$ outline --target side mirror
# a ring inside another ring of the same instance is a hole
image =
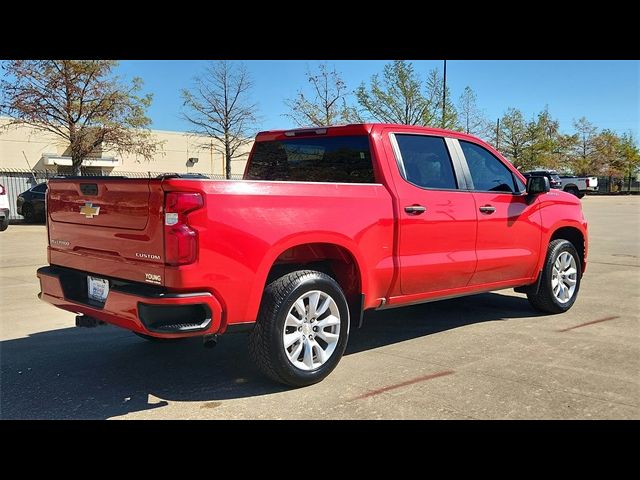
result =
[[[550,191],[550,183],[548,177],[544,176],[530,176],[527,180],[526,188],[527,194],[531,195],[535,195],[548,192]]]

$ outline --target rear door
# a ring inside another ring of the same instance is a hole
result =
[[[390,133],[390,141],[396,158],[400,176],[396,176],[397,205],[399,226],[398,252],[399,258],[401,291],[403,295],[420,294],[465,287],[474,273],[476,262],[475,246],[477,217],[474,197],[464,190],[464,179],[457,157],[451,155],[448,145],[449,140],[439,136],[402,133]]]
[[[467,175],[467,182],[473,192],[478,210],[477,251],[477,267],[469,285],[480,285],[529,278],[533,275],[540,249],[541,235],[541,215],[536,201],[529,202],[525,193],[525,185],[497,156],[479,144],[467,141],[455,140],[459,145],[463,162]]]

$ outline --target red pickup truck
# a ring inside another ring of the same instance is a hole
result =
[[[249,351],[259,368],[274,380],[295,386],[309,385],[325,378],[339,362],[347,343],[350,328],[361,325],[364,310],[389,308],[507,288],[526,293],[534,308],[551,314],[567,311],[576,300],[587,257],[587,224],[578,199],[567,193],[550,189],[547,177],[525,178],[493,148],[477,138],[457,132],[405,125],[361,124],[334,127],[258,133],[242,181],[219,181],[168,174],[156,179],[70,177],[50,180],[48,194],[48,266],[38,269],[42,300],[75,313],[78,326],[90,326],[105,322],[125,328],[149,340],[164,340],[203,335],[206,344],[214,343],[220,334],[250,330]]]

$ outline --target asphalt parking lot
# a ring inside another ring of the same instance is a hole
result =
[[[12,225],[0,237],[0,419],[240,419],[447,419],[452,418],[501,419],[640,419],[640,196],[630,197],[586,197],[582,203],[591,228],[589,263],[577,303],[566,315],[538,316],[523,296],[510,290],[386,311],[367,313],[364,329],[352,331],[347,353],[335,371],[322,383],[302,389],[288,389],[264,379],[247,359],[245,335],[223,337],[216,349],[204,349],[198,339],[163,345],[152,344],[116,327],[74,328],[74,316],[39,301],[35,269],[46,263],[46,232],[44,226]]]

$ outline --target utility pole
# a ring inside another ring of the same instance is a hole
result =
[[[441,127],[445,129],[445,123],[446,101],[446,72],[447,62],[448,61],[444,60],[443,77],[443,93],[442,114],[442,118]]]
[[[497,119],[496,128],[496,150],[500,151],[499,150],[499,142],[500,124],[500,118]]]

